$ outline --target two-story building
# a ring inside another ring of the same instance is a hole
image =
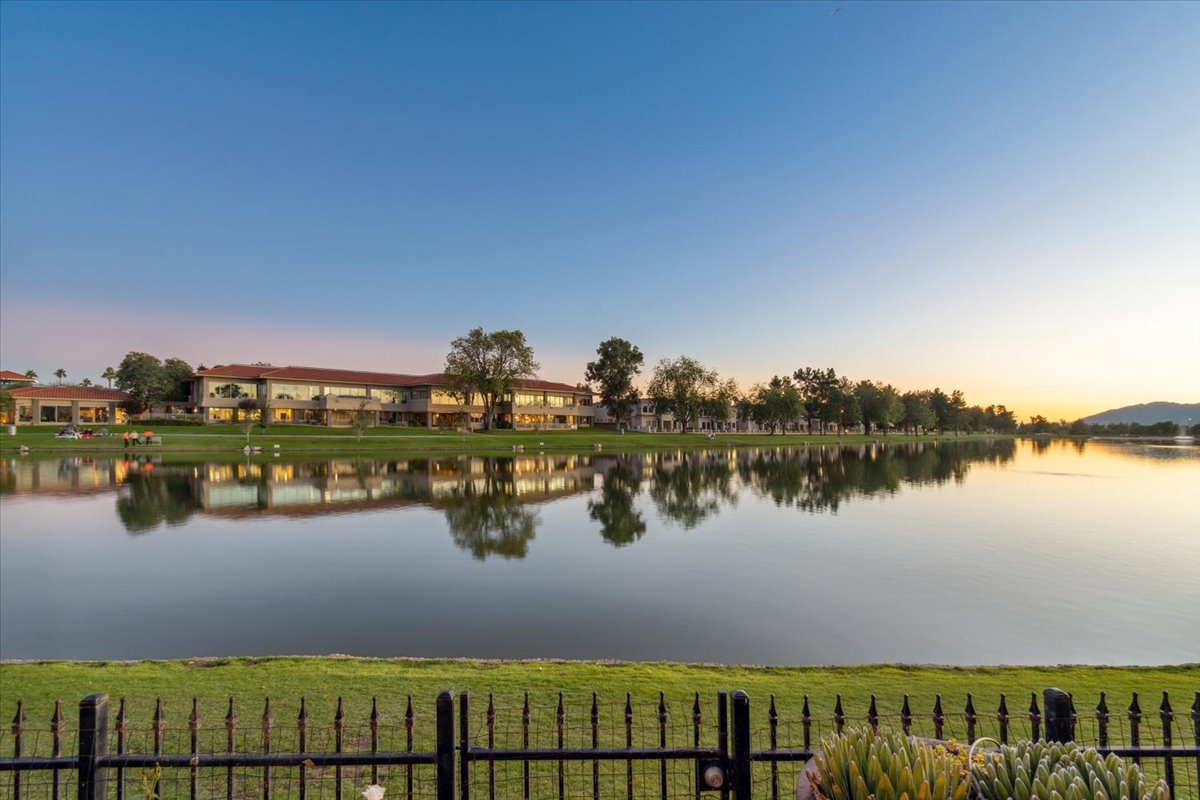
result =
[[[198,370],[193,381],[191,402],[206,423],[232,422],[239,417],[239,409],[247,399],[267,408],[270,422],[278,424],[294,423],[346,427],[361,409],[373,424],[432,428],[481,427],[484,409],[477,396],[467,403],[455,395],[442,374],[417,375],[292,366],[284,367],[232,364]],[[592,425],[592,393],[568,384],[537,380],[521,381],[514,392],[498,404],[495,415],[496,426],[523,429],[568,429]]]
[[[655,402],[649,398],[640,398],[630,404],[626,413],[622,415],[622,427],[628,430],[643,432],[683,432],[683,426],[671,411],[657,411]],[[731,432],[739,430],[735,409],[731,408],[728,420],[719,420],[713,417],[703,415],[694,421],[691,430],[699,432]],[[610,408],[597,403],[594,411],[593,424],[599,426],[616,427],[617,421]]]

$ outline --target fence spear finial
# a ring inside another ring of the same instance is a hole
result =
[[[23,699],[17,699],[16,712],[12,721],[12,731],[13,735],[18,736],[23,732],[23,727],[26,720],[23,708]]]
[[[55,699],[54,712],[51,721],[51,732],[57,736],[61,734],[65,726],[65,722],[61,710],[61,700]]]

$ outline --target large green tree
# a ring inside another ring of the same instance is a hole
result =
[[[902,395],[903,412],[901,420],[905,429],[910,430],[915,435],[920,430],[930,431],[936,423],[936,417],[930,404],[927,392],[917,391],[910,391]]]
[[[868,433],[872,423],[886,435],[889,428],[899,423],[903,416],[904,406],[898,391],[890,385],[863,380],[853,388]]]
[[[683,356],[677,359],[662,359],[656,366],[647,391],[659,412],[672,412],[685,431],[693,427],[701,414],[705,399],[719,384],[717,373],[689,357]]]
[[[847,427],[855,425],[862,421],[861,408],[854,390],[854,386],[847,378],[840,378],[831,389],[824,421],[837,423],[839,433],[843,433]]]
[[[954,390],[948,395],[939,388],[935,388],[928,395],[930,405],[936,417],[938,429],[943,433],[952,430],[957,431],[962,427],[966,405],[963,393],[959,390]]]
[[[599,345],[597,349],[597,359],[587,364],[585,378],[596,390],[600,404],[607,407],[619,426],[623,419],[628,419],[632,404],[639,399],[633,381],[635,376],[639,374],[645,359],[640,349],[627,340],[614,336]]]
[[[117,387],[131,395],[141,409],[148,408],[154,403],[165,398],[172,389],[170,378],[157,357],[141,352],[129,352],[121,361],[116,374]]]
[[[497,404],[513,392],[519,382],[533,377],[539,367],[531,347],[526,343],[524,333],[518,330],[500,330],[488,333],[476,327],[466,335],[455,339],[445,361],[444,376],[451,389],[465,404],[469,404],[474,396],[478,395],[484,408],[483,420],[485,429],[492,429]]]
[[[799,389],[806,416],[809,424],[809,431],[816,433],[822,423],[835,421],[834,396],[840,381],[833,367],[824,369],[805,367],[797,370],[793,376]]]
[[[765,385],[758,385],[751,390],[748,409],[750,419],[773,434],[778,429],[786,430],[787,424],[796,422],[804,412],[804,408],[799,391],[789,376],[776,375]]]
[[[701,414],[710,418],[719,423],[725,423],[734,417],[737,402],[742,394],[734,378],[723,380],[717,379],[704,395],[701,402]]]
[[[175,401],[185,401],[190,400],[191,384],[194,374],[192,367],[186,362],[176,357],[166,358],[162,365],[166,381],[170,387],[163,399]]]

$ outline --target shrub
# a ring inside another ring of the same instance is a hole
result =
[[[1149,782],[1136,764],[1126,763],[1116,755],[1101,756],[1096,750],[1075,745],[1043,742],[1023,742],[1013,746],[1004,746],[997,752],[987,753],[973,768],[974,775],[982,800],[1035,800],[1055,798],[1059,800],[1168,800],[1170,793],[1166,782]]]
[[[970,773],[966,765],[966,752],[951,743],[950,747],[930,744],[899,734],[854,728],[843,734],[822,737],[821,752],[815,756],[816,776],[809,776],[817,797],[834,800],[966,800],[970,791]]]
[[[162,427],[195,426],[200,426],[204,425],[203,421],[185,418],[147,418],[149,419],[131,421],[129,424],[139,428]]]

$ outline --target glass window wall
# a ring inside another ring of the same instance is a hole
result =
[[[409,396],[409,392],[403,389],[380,387],[371,387],[371,395],[384,403],[407,403]]]
[[[367,397],[367,389],[363,386],[328,386],[325,392],[329,395],[337,397]]]
[[[248,398],[257,398],[259,393],[259,386],[254,383],[230,382],[220,382],[214,381],[208,384],[209,398],[225,398],[229,399]]]
[[[274,399],[283,400],[312,400],[321,395],[321,385],[303,384],[272,383],[271,388],[271,394]]]
[[[540,393],[518,392],[515,396],[515,404],[521,406],[543,405],[543,397]]]

